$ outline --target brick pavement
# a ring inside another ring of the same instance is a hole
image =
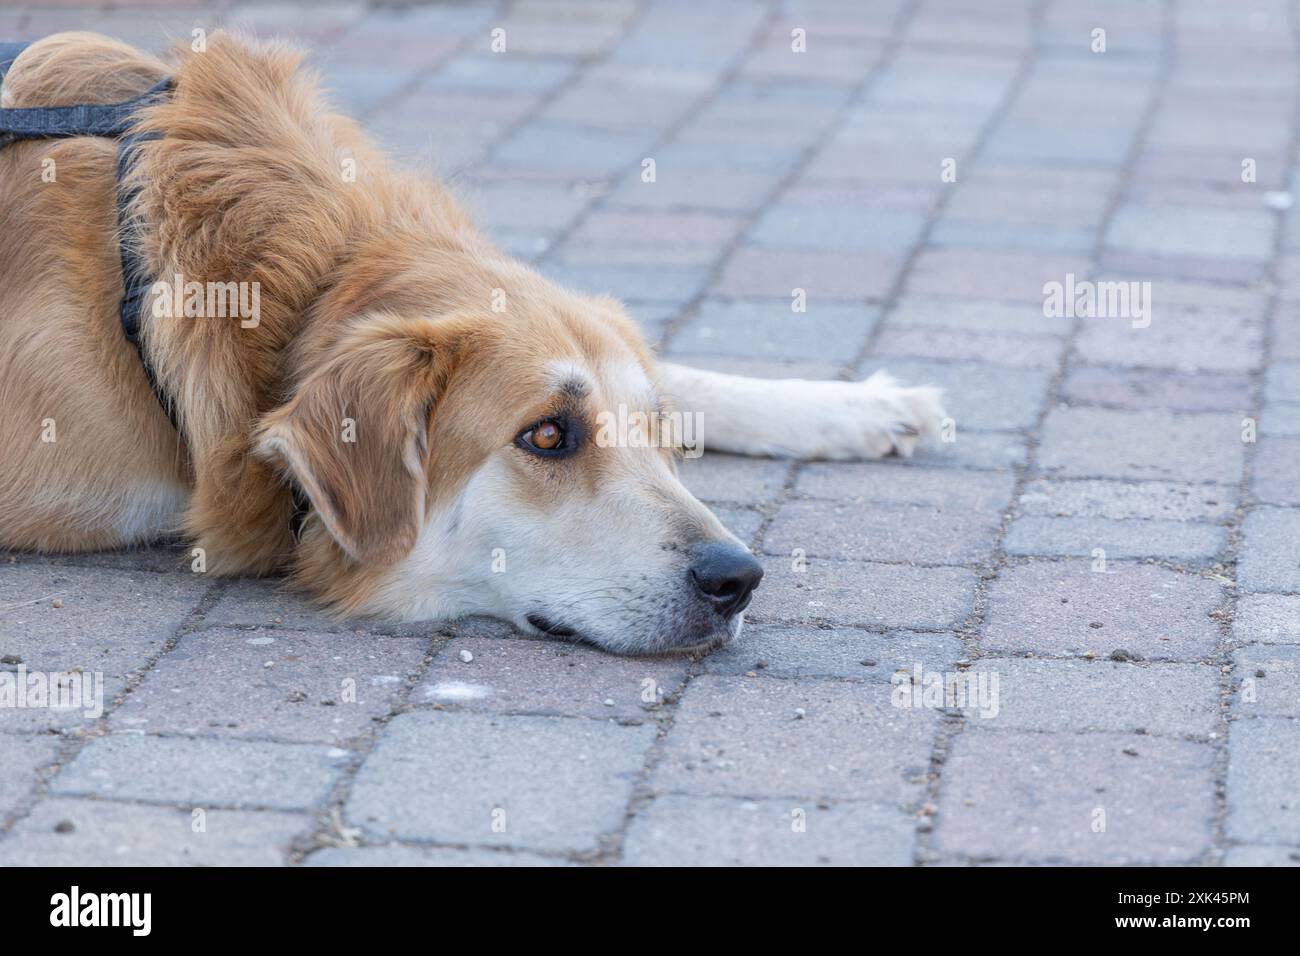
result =
[[[34,36],[75,26],[146,44],[233,22],[303,38],[339,101],[401,157],[449,179],[500,243],[562,282],[619,295],[665,353],[708,367],[760,375],[861,376],[883,366],[901,378],[947,386],[957,437],[902,463],[803,464],[706,456],[685,466],[685,480],[767,561],[742,642],[704,659],[636,660],[521,637],[490,621],[435,625],[338,624],[267,582],[206,580],[173,548],[58,560],[0,554],[0,669],[103,673],[105,713],[0,708],[0,863],[494,864],[651,863],[1300,863],[1300,484],[1299,212],[1287,207],[1295,166],[1297,10],[1287,3],[946,1],[787,0],[541,0],[376,8],[360,3],[0,11],[0,34]],[[1151,282],[1152,320],[1044,317],[1043,283],[1082,280]],[[997,698],[926,701],[931,674],[997,681]],[[808,312],[791,314],[792,289],[807,290]],[[792,30],[806,30],[806,53],[791,50]],[[495,28],[505,29],[506,52],[490,52]]]

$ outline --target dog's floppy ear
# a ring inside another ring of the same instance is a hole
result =
[[[414,544],[422,522],[426,489],[425,464],[430,408],[444,383],[448,359],[428,325],[385,316],[362,323],[345,337],[321,366],[310,373],[286,404],[262,418],[255,434],[255,450],[260,456],[281,461],[303,488],[328,532],[350,558],[370,565],[388,566],[407,554]]]

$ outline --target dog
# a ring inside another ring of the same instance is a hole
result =
[[[258,290],[257,315],[216,317],[182,307],[189,294],[160,292],[141,308],[141,353],[124,337],[117,310],[122,294],[114,140],[92,137],[16,142],[0,154],[0,548],[77,553],[143,544],[169,533],[184,535],[205,571],[231,575],[285,574],[337,613],[422,621],[478,614],[504,619],[528,634],[565,637],[624,654],[707,648],[736,637],[762,565],[677,478],[681,416],[698,416],[709,451],[834,460],[906,455],[944,419],[939,389],[901,386],[881,372],[863,382],[749,379],[657,361],[617,301],[562,289],[488,243],[438,181],[393,168],[351,121],[331,111],[297,51],[224,33],[211,35],[203,52],[182,48],[161,60],[99,35],[67,32],[38,41],[16,58],[0,90],[3,108],[117,102],[173,77],[172,91],[135,115],[141,137],[128,184],[137,255],[164,289],[238,285]]]

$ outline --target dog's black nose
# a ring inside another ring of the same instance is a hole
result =
[[[753,591],[763,576],[763,567],[748,551],[729,544],[715,543],[704,546],[697,551],[695,561],[690,570],[691,579],[702,594],[727,618],[741,612],[748,604]]]

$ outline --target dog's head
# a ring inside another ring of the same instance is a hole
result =
[[[734,636],[762,571],[757,561],[678,480],[675,449],[682,420],[656,388],[651,359],[634,326],[613,301],[580,297],[555,288],[519,265],[499,264],[456,287],[476,290],[445,300],[447,285],[391,296],[334,322],[316,322],[299,349],[295,388],[288,402],[261,420],[256,435],[258,453],[279,462],[305,490],[314,508],[300,547],[299,574],[346,609],[416,619],[485,614],[506,619],[525,631],[569,637],[628,654],[707,646]]]

